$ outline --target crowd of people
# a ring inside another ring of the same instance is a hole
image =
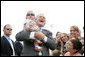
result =
[[[52,51],[52,56],[84,56],[84,37],[81,37],[81,33],[78,27],[79,26],[71,26],[70,30],[70,34],[59,32],[56,33],[56,37],[54,39],[57,47],[56,50]],[[70,44],[69,42],[70,40]],[[84,27],[83,28],[84,30]]]
[[[81,36],[81,32],[79,28],[77,27],[79,26],[71,26],[70,30],[70,34],[68,34],[64,32],[58,32],[57,31],[56,36],[54,39],[52,36],[52,32],[44,28],[44,27],[46,23],[46,19],[44,15],[45,14],[40,14],[36,16],[35,15],[33,11],[28,11],[26,15],[25,21],[24,22],[22,31],[18,32],[15,36],[16,40],[15,43],[10,37],[10,36],[12,33],[12,28],[10,24],[6,24],[3,29],[4,34],[1,38],[1,56],[84,56],[84,37]],[[23,44],[21,42],[22,40]],[[83,29],[84,31],[84,26]]]

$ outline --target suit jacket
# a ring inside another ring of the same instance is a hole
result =
[[[22,44],[18,41],[15,41],[15,45],[14,43],[15,47],[15,49],[17,56],[20,56],[23,48]]]
[[[3,36],[1,38],[1,56],[9,56],[13,55],[13,52],[10,44],[8,40]],[[12,40],[13,45],[14,47],[14,42]],[[15,50],[15,47],[14,48]]]
[[[29,38],[31,32],[23,31],[22,31],[16,34],[16,40],[21,41],[23,41],[23,45],[24,45],[22,53],[22,56],[38,56],[38,52],[34,50],[35,46],[34,48],[34,40],[30,39]],[[42,40],[40,41],[44,42],[40,45],[43,49],[42,53],[43,55],[41,56],[49,56],[49,49],[54,50],[56,47],[56,45],[52,37],[52,33],[47,30],[43,29],[42,32],[43,33],[48,37],[47,40],[47,42],[45,42]]]

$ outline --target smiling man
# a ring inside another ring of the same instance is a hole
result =
[[[52,37],[52,33],[49,31],[45,29],[43,29],[44,26],[46,22],[46,19],[45,16],[43,14],[40,14],[36,17],[36,23],[38,27],[40,28],[39,31],[34,31],[34,32],[27,31],[28,29],[26,29],[26,31],[22,31],[16,34],[16,38],[18,41],[23,41],[23,45],[25,46],[23,47],[22,56],[49,56],[49,49],[54,50],[56,48],[56,45]],[[40,41],[36,43],[36,39],[38,39]],[[25,27],[27,27],[26,25]],[[36,44],[35,43],[36,43]],[[38,47],[37,47],[38,46]]]

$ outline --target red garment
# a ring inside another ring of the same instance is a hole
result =
[[[79,53],[76,53],[72,56],[83,56]],[[69,51],[68,53],[67,51],[67,54],[66,52],[64,56],[71,56]]]

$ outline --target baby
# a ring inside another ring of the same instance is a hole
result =
[[[29,27],[29,31],[32,32],[37,31],[35,32],[39,31],[39,27],[37,26],[35,21],[30,19],[26,19],[24,25],[27,25]],[[42,52],[42,47],[41,47],[38,45],[43,43],[39,40],[37,39],[36,38],[34,42],[35,50],[36,51],[38,51],[40,56],[41,54],[42,56],[41,50]],[[26,30],[25,28],[24,30]]]

